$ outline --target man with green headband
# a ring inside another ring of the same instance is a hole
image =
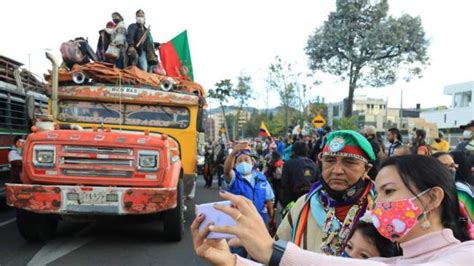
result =
[[[374,198],[373,186],[367,173],[372,167],[371,161],[375,161],[375,155],[369,142],[360,134],[351,130],[341,130],[333,132],[328,136],[326,144],[321,153],[322,175],[319,181],[314,184],[309,193],[300,197],[290,211],[281,222],[275,238],[292,242],[304,249],[325,254],[339,256],[342,252],[346,243],[359,219],[365,212],[367,206]]]

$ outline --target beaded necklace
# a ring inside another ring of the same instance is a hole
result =
[[[370,183],[369,183],[354,205],[349,209],[342,223],[336,216],[336,208],[330,204],[323,202],[320,196],[321,205],[325,207],[326,215],[322,229],[323,233],[322,239],[321,250],[326,254],[339,256],[343,251],[354,226],[365,209],[367,205],[366,199],[372,187]]]

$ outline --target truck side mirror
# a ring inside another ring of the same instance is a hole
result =
[[[203,107],[201,106],[199,106],[197,116],[197,131],[201,133],[205,132],[205,130],[204,123],[205,125],[204,112],[205,112]]]

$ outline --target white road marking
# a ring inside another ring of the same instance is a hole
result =
[[[0,227],[7,225],[16,221],[16,218],[12,218],[3,222],[0,222]]]
[[[64,256],[86,244],[95,238],[61,238],[59,239],[55,239],[51,241],[47,242],[47,244],[40,249],[35,255],[27,264],[28,266],[41,265],[45,265],[50,263]]]

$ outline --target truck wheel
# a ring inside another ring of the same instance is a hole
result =
[[[17,224],[19,231],[23,238],[29,241],[45,241],[49,240],[53,237],[57,227],[58,223],[58,219],[56,216],[49,214],[39,214],[21,209],[17,209],[16,214]]]
[[[172,241],[179,241],[183,238],[184,234],[184,211],[183,186],[183,182],[180,178],[177,189],[177,205],[175,209],[167,210],[164,214],[164,233],[167,240]]]

